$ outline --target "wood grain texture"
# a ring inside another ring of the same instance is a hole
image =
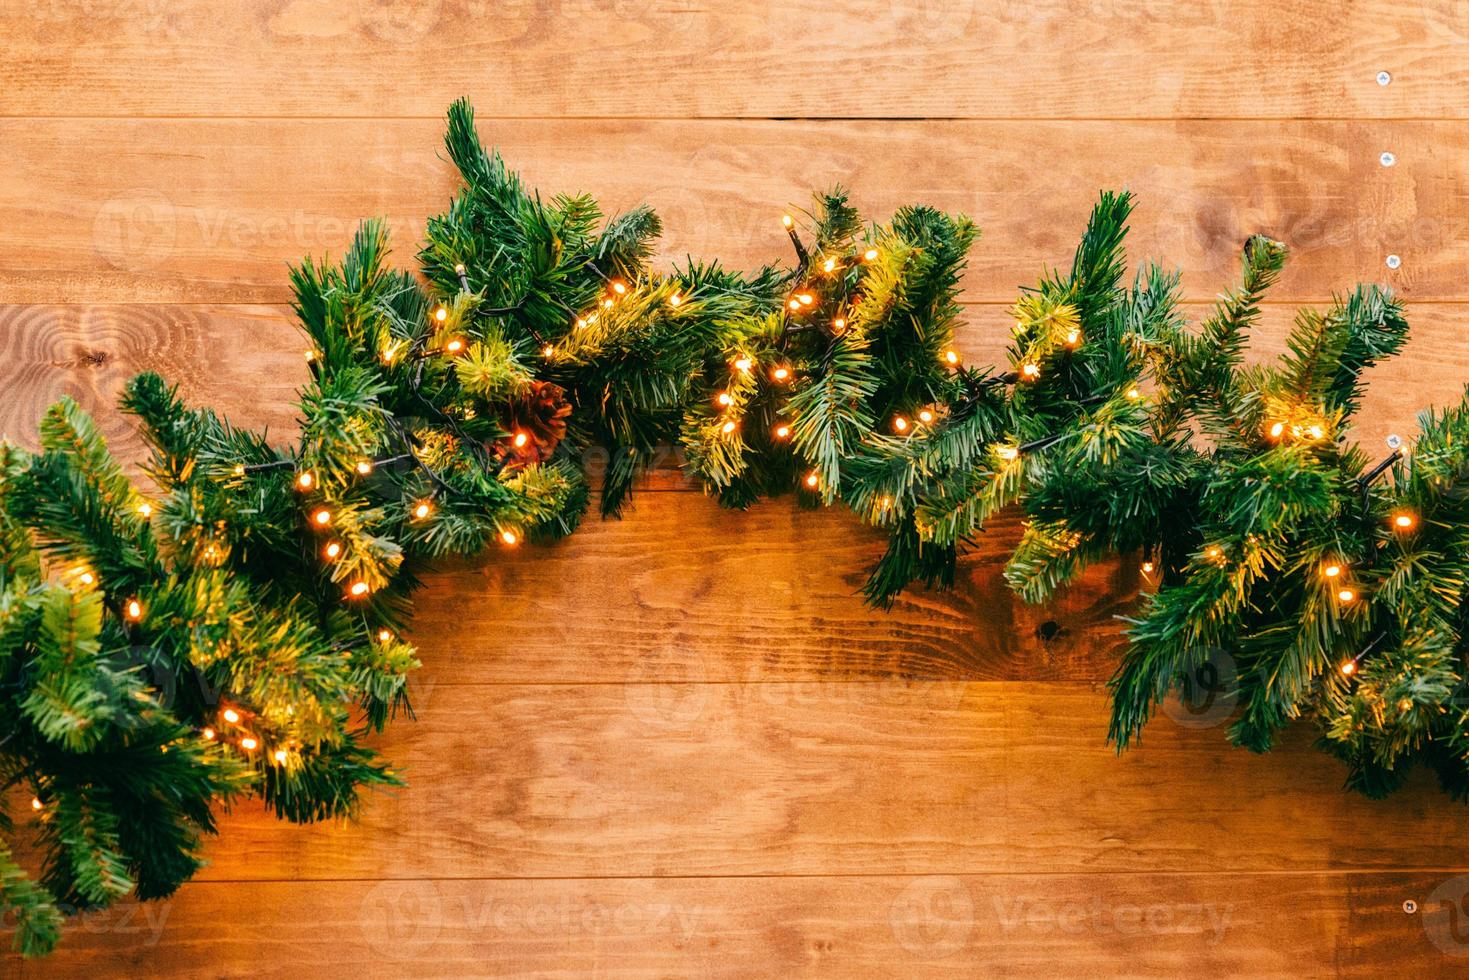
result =
[[[964,562],[955,592],[905,596],[890,614],[869,612],[852,593],[882,543],[840,511],[805,512],[782,500],[732,515],[699,496],[668,460],[648,477],[625,521],[589,520],[572,540],[445,566],[428,575],[414,632],[426,665],[412,681],[419,720],[399,720],[379,744],[411,780],[403,791],[371,797],[353,824],[292,828],[245,804],[224,819],[207,871],[170,901],[84,917],[47,962],[0,955],[3,976],[1132,976],[1443,976],[1465,972],[1469,810],[1447,803],[1421,774],[1393,800],[1372,803],[1341,791],[1342,771],[1298,730],[1266,757],[1227,748],[1224,703],[1170,704],[1136,750],[1118,759],[1105,744],[1105,690],[1138,578],[1129,565],[1103,564],[1050,607],[1023,607],[998,577],[1017,522],[1003,515]],[[777,217],[837,180],[874,219],[914,201],[971,214],[985,231],[971,261],[960,347],[977,364],[1002,354],[1015,287],[1068,260],[1098,189],[1138,191],[1131,253],[1181,267],[1188,297],[1207,301],[1236,278],[1240,243],[1255,231],[1286,241],[1295,255],[1250,349],[1256,359],[1281,351],[1294,302],[1321,301],[1359,281],[1391,283],[1409,302],[1414,335],[1404,356],[1376,369],[1357,435],[1374,456],[1387,432],[1411,433],[1417,410],[1457,400],[1469,375],[1468,6],[1461,0],[1215,0],[1193,4],[1080,0],[865,0],[724,4],[615,0],[178,0],[0,0],[0,299],[0,433],[32,446],[40,412],[61,393],[94,410],[118,454],[136,461],[144,450],[114,398],[132,372],[153,368],[241,424],[293,433],[301,343],[288,317],[285,264],[344,248],[361,217],[388,217],[402,266],[455,187],[441,150],[441,112],[461,94],[478,105],[482,134],[546,193],[587,190],[613,210],[651,202],[666,220],[660,264],[690,253],[746,267],[787,256]]]
[[[777,216],[840,181],[870,217],[885,217],[900,205],[918,202],[973,215],[986,234],[972,254],[966,296],[973,301],[1007,302],[1048,265],[1068,262],[1099,188],[1130,188],[1141,196],[1131,238],[1132,253],[1182,269],[1188,296],[1208,300],[1237,277],[1239,247],[1250,233],[1267,233],[1293,247],[1295,256],[1275,293],[1276,301],[1321,300],[1360,281],[1388,281],[1413,300],[1469,299],[1469,241],[1463,187],[1469,128],[1448,122],[1074,121],[1026,122],[481,120],[481,130],[541,192],[590,191],[611,211],[646,202],[658,208],[666,224],[659,262],[691,254],[743,267],[787,257]],[[289,299],[284,267],[307,254],[341,253],[360,219],[381,214],[395,228],[399,263],[409,266],[427,216],[443,209],[455,185],[441,149],[439,120],[0,120],[8,162],[0,180],[0,289],[11,303],[103,302],[278,303]],[[1396,272],[1383,265],[1389,253],[1403,258]],[[1397,154],[1394,167],[1379,164],[1384,149]]]
[[[1119,758],[1105,742],[1106,702],[1100,687],[1054,682],[691,682],[679,659],[648,643],[642,681],[626,684],[440,685],[431,651],[418,690],[419,721],[393,727],[381,743],[409,780],[407,789],[376,796],[351,825],[288,826],[247,805],[227,818],[201,879],[233,881],[411,878],[1157,872],[1184,874],[1341,870],[1469,870],[1461,843],[1469,829],[1469,809],[1447,805],[1424,777],[1388,802],[1373,802],[1342,792],[1343,767],[1315,749],[1302,725],[1267,757],[1232,749],[1224,739],[1225,712],[1174,707],[1151,726],[1141,748]],[[509,636],[499,656],[514,657],[517,637]]]
[[[1464,117],[1463,86],[1469,82],[1469,14],[1457,0],[1399,3],[1377,0],[1341,5],[1303,0],[1219,0],[1185,4],[1081,0],[849,0],[843,3],[713,4],[682,0],[425,0],[263,0],[225,5],[199,0],[167,3],[4,0],[8,50],[0,66],[0,113],[27,116],[434,116],[453,98],[468,93],[485,112],[506,116],[696,117],[775,116],[1044,118],[1049,117]],[[1391,86],[1379,86],[1374,78],[1383,68],[1394,73]]]
[[[68,946],[50,960],[21,968],[22,979],[126,972],[165,977],[196,977],[202,964],[216,977],[385,976],[673,976],[892,977],[1055,977],[1064,964],[1088,964],[1089,975],[1299,977],[1329,975],[1361,977],[1442,975],[1445,909],[1410,915],[1401,911],[1404,899],[1423,901],[1446,880],[1439,874],[1387,873],[1182,876],[1138,874],[504,880],[500,879],[189,884],[168,904],[124,907],[85,918]]]

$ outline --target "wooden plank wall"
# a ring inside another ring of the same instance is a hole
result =
[[[1217,712],[1173,709],[1152,726],[1143,748],[1119,759],[1104,745],[1106,680],[1137,579],[1129,567],[1100,567],[1052,607],[1028,609],[1005,592],[998,570],[1017,527],[1003,520],[965,563],[956,592],[906,596],[889,615],[865,610],[851,594],[881,543],[841,513],[797,513],[784,502],[726,514],[675,478],[649,486],[625,521],[588,523],[573,541],[442,569],[423,592],[416,634],[426,665],[414,682],[419,713],[381,741],[411,779],[407,790],[372,799],[356,824],[292,829],[245,805],[226,818],[208,870],[169,902],[86,917],[47,962],[0,961],[7,975],[901,975],[1431,975],[1463,970],[1468,816],[1424,781],[1380,804],[1342,794],[1342,772],[1298,733],[1265,758],[1226,749]],[[1006,301],[1048,263],[1064,262],[1099,187],[1138,191],[1133,251],[1182,268],[1189,298],[1206,302],[1233,277],[1239,245],[1254,230],[1285,240],[1295,252],[1254,350],[1278,351],[1293,308],[1363,281],[1389,282],[1410,300],[1415,337],[1405,357],[1378,370],[1360,434],[1373,448],[1469,380],[1468,7],[1463,1],[863,0],[738,4],[613,0],[177,0],[3,0],[0,120],[0,431],[27,442],[45,404],[67,392],[97,410],[122,453],[141,448],[109,405],[130,371],[155,367],[242,423],[291,429],[301,346],[287,317],[285,263],[342,248],[360,216],[385,215],[397,231],[401,261],[454,186],[439,152],[442,110],[461,93],[477,102],[482,132],[546,192],[590,190],[612,210],[648,200],[666,217],[665,259],[692,253],[743,265],[782,255],[779,213],[839,179],[874,216],[915,200],[971,213],[985,229],[966,281],[965,351],[985,359],[1003,346]]]

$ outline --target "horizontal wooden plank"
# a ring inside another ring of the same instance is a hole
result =
[[[1447,911],[1438,907],[1407,915],[1403,900],[1423,901],[1453,880],[1443,875],[1350,873],[1249,875],[1007,875],[762,879],[407,880],[249,884],[193,883],[168,902],[123,906],[79,919],[58,953],[44,961],[16,965],[21,979],[135,972],[153,977],[350,975],[355,976],[616,976],[1055,977],[1060,964],[1087,964],[1088,975],[1301,977],[1439,976],[1469,949],[1446,929]]]
[[[1296,249],[1276,300],[1321,299],[1358,281],[1390,281],[1412,299],[1469,299],[1463,270],[1469,262],[1459,163],[1469,146],[1469,129],[1446,122],[1085,122],[537,121],[485,119],[481,129],[542,192],[589,191],[613,211],[647,201],[662,213],[667,229],[659,261],[691,254],[745,267],[785,257],[779,213],[809,200],[809,190],[842,182],[873,218],[915,201],[974,215],[987,235],[973,252],[966,296],[975,301],[1009,302],[1018,285],[1069,259],[1099,188],[1132,188],[1142,201],[1133,223],[1133,253],[1181,267],[1190,297],[1208,299],[1237,277],[1239,247],[1251,232],[1268,233]],[[442,210],[455,186],[440,147],[442,124],[436,120],[8,120],[0,120],[0,143],[9,151],[0,182],[0,289],[10,302],[284,302],[289,296],[284,266],[308,254],[342,251],[359,219],[382,214],[397,229],[398,261],[410,265],[428,215]],[[1384,266],[1389,253],[1403,259],[1395,272]],[[1395,166],[1380,165],[1383,151],[1395,153]]]
[[[1012,511],[998,517],[961,562],[954,591],[932,593],[918,586],[886,612],[865,607],[858,590],[885,547],[885,537],[839,509],[809,512],[780,499],[735,515],[692,493],[637,496],[632,513],[623,520],[588,519],[573,538],[551,546],[497,552],[475,562],[453,563],[429,575],[417,601],[412,635],[437,655],[414,678],[415,689],[428,696],[438,684],[656,680],[746,684],[769,680],[797,680],[831,692],[844,680],[880,678],[1090,680],[1110,677],[1124,642],[1117,616],[1131,610],[1138,574],[1111,561],[1090,571],[1059,598],[1044,606],[1028,606],[1007,588],[999,573],[1020,535],[1020,518]]]
[[[245,427],[266,427],[287,437],[295,430],[295,391],[308,377],[301,355],[304,344],[287,307],[276,305],[107,304],[77,305],[0,304],[0,387],[8,395],[0,404],[0,435],[33,447],[35,425],[47,405],[66,393],[97,415],[119,456],[134,460],[144,451],[127,420],[115,411],[116,398],[127,378],[142,370],[159,370],[196,403],[217,408]],[[1418,411],[1458,400],[1469,377],[1469,305],[1408,303],[1412,333],[1404,353],[1369,372],[1370,388],[1358,421],[1357,440],[1374,448],[1391,432],[1415,432]],[[957,342],[969,364],[1002,364],[1011,322],[1005,303],[968,305]],[[1268,304],[1248,351],[1257,360],[1281,353],[1295,310],[1290,305]],[[1206,314],[1206,307],[1190,303],[1184,310],[1194,322]],[[648,486],[688,489],[686,482],[661,479]],[[664,468],[673,469],[677,460],[669,457]]]
[[[1199,4],[911,0],[726,4],[584,0],[416,3],[251,0],[226,6],[197,0],[159,7],[138,1],[116,4],[6,4],[8,55],[0,65],[0,110],[9,115],[424,116],[467,92],[489,112],[507,116],[1216,117],[1464,116],[1469,16],[1455,0],[1400,4],[1377,0],[1335,7],[1289,0],[1216,0]],[[1392,71],[1391,85],[1376,82],[1379,70]]]
[[[646,683],[517,686],[443,685],[419,693],[419,722],[393,725],[381,745],[409,779],[408,788],[369,799],[359,820],[346,825],[289,826],[243,804],[226,820],[202,877],[212,880],[768,875],[1394,870],[1467,868],[1461,845],[1469,815],[1420,778],[1389,802],[1369,801],[1342,791],[1342,767],[1313,748],[1303,725],[1264,758],[1226,746],[1222,725],[1227,713],[1208,705],[1171,708],[1152,725],[1142,747],[1119,758],[1105,743],[1105,700],[1101,690],[1080,685],[1003,682],[694,683],[660,673],[653,647]],[[425,648],[427,677],[463,629]],[[529,625],[503,639],[501,656],[512,658]],[[559,616],[598,615],[564,599]],[[582,653],[589,664],[606,648],[587,646]]]

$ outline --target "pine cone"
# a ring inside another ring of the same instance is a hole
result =
[[[510,434],[498,443],[497,450],[505,461],[505,467],[512,469],[548,460],[566,433],[566,419],[572,411],[561,387],[551,382],[532,382],[526,394],[508,404],[502,414],[502,426]]]

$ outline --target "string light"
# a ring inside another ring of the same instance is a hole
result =
[[[1332,563],[1323,567],[1322,574],[1329,579],[1334,579],[1341,575],[1343,568],[1338,564]]]
[[[273,755],[274,760],[279,764],[284,765],[288,759],[288,754],[286,750],[282,749],[276,751]]]
[[[523,432],[517,432],[514,436],[512,441],[514,446],[517,448],[522,448],[529,442],[529,436]]]
[[[1151,561],[1144,561],[1141,566],[1141,571],[1145,574],[1152,574],[1155,570],[1155,563]]]
[[[792,298],[788,303],[788,308],[792,310],[798,310],[801,304],[799,302],[796,298]]]
[[[392,635],[390,631],[384,628],[379,631],[377,635],[377,638],[380,643],[387,643],[392,639]]]
[[[542,353],[545,358],[551,358],[555,352],[554,346],[550,345],[546,345]]]
[[[753,362],[749,357],[741,356],[734,363],[735,368],[742,372],[749,372],[753,366]]]
[[[809,293],[801,293],[796,296],[797,301],[802,305],[811,305],[814,301],[813,295]]]
[[[1281,438],[1285,430],[1285,426],[1283,422],[1276,421],[1270,428],[1269,433],[1270,438],[1275,439]]]
[[[727,421],[721,428],[722,432],[727,435],[732,434],[737,428],[736,423],[732,421]]]
[[[876,260],[879,254],[876,249],[868,249],[863,256],[864,260],[870,262]]]
[[[247,751],[252,751],[259,747],[258,740],[250,736],[241,737],[239,744],[241,748]]]
[[[316,524],[324,526],[330,523],[331,519],[331,514],[329,510],[325,509],[319,509],[313,515],[313,519]]]
[[[461,339],[456,338],[448,342],[445,346],[446,353],[455,354],[463,350],[464,344]]]
[[[448,318],[449,312],[445,306],[441,305],[436,308],[434,315],[435,320],[441,323],[445,322]]]
[[[39,811],[43,809],[44,805],[38,797],[33,797],[31,801],[31,808],[35,811]]]
[[[1406,511],[1400,511],[1393,516],[1392,521],[1394,527],[1401,531],[1406,531],[1412,529],[1416,523],[1416,519],[1414,515]]]
[[[782,216],[782,224],[784,228],[788,229],[792,228],[794,223],[791,215],[787,214]]]
[[[1307,430],[1308,433],[1313,440],[1321,440],[1324,436],[1324,429],[1319,425],[1312,425]]]
[[[1218,562],[1223,560],[1223,551],[1218,545],[1208,547],[1205,551],[1205,557],[1212,561]]]
[[[817,488],[820,483],[820,479],[819,474],[815,471],[810,471],[804,480],[807,486],[813,489]]]
[[[728,392],[721,391],[716,396],[716,401],[719,406],[729,406],[732,402],[732,398]]]
[[[1140,398],[1140,392],[1138,388],[1132,386],[1126,393],[1126,398],[1130,400],[1136,400]]]
[[[234,476],[243,476],[246,472],[244,464],[236,464],[233,470]]]
[[[1351,676],[1357,671],[1357,661],[1354,659],[1344,662],[1339,668],[1341,673],[1346,676]]]
[[[201,730],[201,736],[207,741],[213,741],[216,737],[216,733],[214,729],[210,727],[206,727]]]
[[[620,296],[626,294],[627,290],[627,286],[621,281],[614,281],[612,284],[612,288],[615,293]]]
[[[341,554],[342,548],[340,542],[332,541],[325,546],[324,553],[327,560],[334,560]]]
[[[837,262],[832,258],[828,258],[823,265],[823,270],[828,273],[834,271]]]
[[[960,362],[960,357],[957,351],[949,348],[944,354],[944,359],[950,366],[957,366]]]
[[[846,326],[846,320],[843,318],[836,318],[833,322],[833,329],[836,331],[844,330]]]
[[[895,416],[892,423],[895,430],[900,433],[906,431],[909,424],[906,418],[902,416]]]
[[[1017,459],[1019,455],[1019,451],[1017,447],[1008,445],[1001,445],[996,448],[996,453],[1002,460],[1011,461]]]
[[[454,266],[454,270],[457,275],[463,275],[467,272],[466,267],[463,263],[459,263]]]
[[[302,471],[297,477],[295,481],[298,488],[302,490],[307,490],[311,489],[315,482],[313,474],[309,471]]]
[[[431,506],[427,500],[418,502],[413,511],[414,516],[419,519],[423,519],[428,517],[431,511]]]
[[[125,611],[125,615],[127,619],[135,622],[141,620],[143,616],[143,608],[138,599],[130,599],[126,604]]]
[[[500,538],[503,543],[508,546],[514,546],[518,544],[519,540],[518,534],[514,530],[506,529],[501,532]]]
[[[234,724],[240,722],[241,716],[237,711],[232,708],[228,708],[223,711],[222,716],[227,723]]]
[[[926,424],[932,422],[934,417],[933,412],[927,409],[923,409],[917,414],[920,421]]]
[[[1068,333],[1065,342],[1068,347],[1074,347],[1078,345],[1080,338],[1080,334],[1078,330],[1073,330]]]
[[[304,352],[304,358],[306,362],[310,363],[314,361],[316,357],[316,352],[309,349]]]
[[[349,595],[353,597],[360,597],[365,595],[369,592],[370,588],[366,582],[361,581],[357,581],[350,586],[349,591]]]
[[[669,306],[677,307],[680,306],[683,301],[681,295],[677,293],[673,293],[668,299]]]
[[[610,309],[614,305],[614,301],[610,298],[604,300],[601,305],[605,309]]]
[[[584,318],[578,318],[576,321],[576,327],[580,329],[587,327],[587,320]]]
[[[148,502],[142,502],[136,507],[137,511],[142,517],[147,518],[151,516],[153,508]]]
[[[380,354],[381,359],[385,365],[391,365],[396,358],[402,343],[393,343],[383,347]]]
[[[1338,600],[1344,603],[1350,603],[1356,599],[1356,594],[1351,588],[1342,588],[1337,594]]]
[[[1033,363],[1027,363],[1022,366],[1021,373],[1024,378],[1031,379],[1039,378],[1040,370],[1039,366]]]
[[[789,438],[791,430],[789,426],[783,424],[776,427],[774,431],[774,434],[777,439],[783,440]]]
[[[92,586],[95,582],[95,578],[91,571],[84,567],[82,567],[76,570],[76,578],[83,586]]]
[[[790,372],[788,368],[784,367],[777,367],[772,372],[772,377],[774,381],[781,382],[786,381],[790,376]]]

